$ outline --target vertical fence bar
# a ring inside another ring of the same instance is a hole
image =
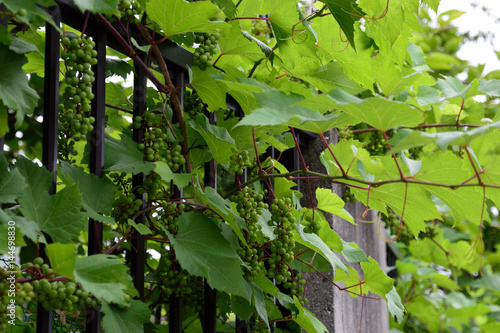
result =
[[[43,165],[52,173],[52,181],[49,193],[53,195],[56,191],[57,155],[58,149],[58,115],[59,93],[59,54],[60,50],[59,43],[60,36],[58,30],[47,22],[46,27],[45,56],[44,102],[43,125],[43,137],[42,160]],[[37,333],[47,333],[52,332],[52,311],[46,311],[40,303],[37,305]],[[53,7],[47,10],[52,16],[55,23],[59,26],[61,14],[59,7]],[[40,246],[40,256],[45,257],[43,246]]]
[[[92,35],[93,39],[96,44],[95,48],[98,53],[97,57],[98,63],[93,68],[95,79],[92,89],[95,96],[91,104],[91,111],[92,115],[95,119],[94,128],[90,135],[90,172],[101,178],[103,176],[104,158],[105,110],[105,73],[106,51],[106,34],[96,33]],[[88,255],[97,254],[101,252],[102,244],[103,224],[93,219],[89,219],[88,230]],[[101,314],[100,309],[88,309],[86,312],[86,328],[88,333],[97,333],[101,332]]]
[[[4,26],[6,29],[8,26],[8,16],[6,15],[0,18],[0,25]],[[5,139],[3,135],[1,138],[0,136],[0,153],[3,153],[4,151],[4,147]],[[4,12],[6,11],[6,7],[3,3],[1,4],[0,5],[0,12]],[[8,118],[8,114],[6,118],[7,120]],[[6,112],[8,113],[7,109]]]
[[[183,330],[182,325],[182,298],[172,293],[169,299],[169,333],[182,333]],[[184,84],[184,73],[180,72],[175,72],[172,79],[178,87],[183,86]],[[183,194],[183,190],[174,185],[174,198],[182,198]],[[181,105],[182,109],[184,109],[184,87],[178,91],[179,93],[178,97]],[[177,123],[178,121],[177,117],[174,111],[172,118],[172,123]],[[186,140],[188,138],[183,138]],[[180,170],[177,172],[181,172]]]
[[[216,333],[216,302],[217,298],[216,291],[209,286],[206,280],[204,282],[204,302],[203,321],[204,323],[203,328],[205,333]],[[205,164],[205,187],[210,186],[217,190],[216,164],[214,159],[213,159]],[[209,123],[215,125],[216,123],[216,111],[207,114],[209,121]]]
[[[144,275],[145,253],[145,240],[142,238],[133,238],[131,241],[131,254],[130,258],[131,268],[131,273],[135,287],[139,293],[139,299],[143,300],[144,294]],[[142,70],[142,69],[136,66],[134,79],[133,104],[133,117],[142,116],[146,109],[147,85],[147,79]],[[140,173],[133,176],[132,180],[133,188],[135,189],[142,185],[144,178],[144,173]],[[142,142],[144,134],[144,129],[133,129],[133,139],[137,142]],[[144,224],[146,215],[142,214],[136,218],[135,222]],[[140,198],[143,202],[141,209],[144,209],[144,205],[145,195],[134,192],[136,198]],[[146,57],[142,56],[142,60],[144,61]]]

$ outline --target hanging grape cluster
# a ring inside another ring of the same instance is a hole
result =
[[[260,20],[254,20],[254,23],[252,27],[252,34],[253,34],[257,37],[262,40],[266,40],[268,39],[271,32],[271,30],[269,26],[266,21],[267,20],[263,20],[259,19]]]
[[[142,204],[142,199],[136,198],[132,190],[132,178],[127,176],[127,174],[123,172],[119,173],[114,172],[110,174],[111,180],[122,190],[122,194],[117,198],[116,198],[112,209],[111,216],[118,222],[122,223],[126,223],[129,218],[131,218],[139,211]]]
[[[346,140],[353,139],[361,142],[366,150],[373,156],[378,155],[378,156],[383,155],[389,150],[387,144],[383,135],[381,131],[376,131],[354,132],[357,130],[368,129],[368,125],[361,123],[351,128],[340,130],[339,132],[340,138]]]
[[[140,22],[140,16],[143,11],[136,0],[118,0],[118,10],[119,14],[116,16],[108,14],[105,14],[106,19],[110,22],[115,22],[116,20],[120,20],[136,24]]]
[[[171,139],[168,134],[170,130],[162,115],[148,111],[142,116],[136,116],[134,120],[133,127],[136,129],[143,128],[145,131],[143,141],[138,146],[139,149],[144,152],[144,159],[151,162],[161,161],[166,163],[172,171],[176,171],[180,169],[181,166],[185,164],[185,158],[181,155],[182,147]]]
[[[193,64],[203,70],[213,65],[213,56],[218,52],[217,45],[217,41],[221,38],[219,33],[214,34],[202,33],[195,33],[195,42],[199,44],[195,51],[193,55]]]
[[[240,175],[242,175],[244,171],[244,169],[248,167],[248,168],[252,167],[254,163],[250,159],[248,151],[245,150],[241,152],[240,153],[236,147],[232,147],[232,154],[230,157],[230,170]]]
[[[231,201],[235,202],[238,213],[245,221],[247,228],[244,233],[247,243],[247,245],[242,244],[242,247],[238,251],[239,255],[248,267],[244,276],[250,283],[257,276],[264,267],[264,262],[258,259],[261,254],[261,248],[258,242],[261,227],[258,223],[259,218],[262,213],[262,209],[268,209],[268,204],[264,203],[264,198],[267,193],[267,189],[261,193],[257,194],[253,188],[245,187],[237,194],[231,196]]]
[[[20,267],[15,267],[17,281],[16,284],[16,304],[19,306],[24,306],[28,303],[35,302],[39,302],[46,311],[57,310],[64,311],[71,315],[89,308],[95,308],[100,305],[100,301],[93,295],[85,290],[78,284],[69,279],[61,277],[55,276],[54,271],[46,264],[42,258],[38,257],[31,262],[25,263]],[[7,290],[10,288],[9,282],[6,278],[10,276],[10,272],[0,269],[0,289],[2,297],[2,304],[7,305],[9,301]],[[6,315],[4,306],[0,306],[0,329],[6,330]],[[130,296],[126,295],[129,303],[131,301]]]
[[[401,222],[399,217],[393,210],[388,207],[387,210],[387,216],[382,214],[382,220],[385,224],[386,230],[387,228],[392,238],[393,237],[397,237],[399,230],[399,236],[396,240],[408,246],[410,242],[416,238],[404,222]],[[426,223],[426,228],[425,232],[419,234],[419,239],[432,238],[437,235],[437,230],[435,226],[432,222]]]
[[[75,142],[78,141],[88,133],[92,131],[95,120],[90,114],[91,108],[90,104],[95,95],[92,92],[92,83],[95,79],[91,66],[97,64],[97,53],[94,49],[95,44],[91,39],[84,36],[80,37],[68,32],[61,40],[61,44],[63,48],[61,55],[66,68],[64,81],[65,85],[64,92],[60,95],[59,114],[59,150],[62,158],[69,160],[69,156],[78,154],[74,148]]]
[[[196,92],[197,91],[192,91],[186,90],[184,94],[184,111],[189,114],[189,115],[193,120],[197,114],[202,113],[204,112],[205,108],[204,104],[201,99]]]
[[[268,261],[268,277],[274,278],[277,284],[285,283],[290,280],[292,273],[290,270],[289,265],[294,259],[294,253],[295,241],[291,232],[297,228],[297,222],[291,211],[292,203],[290,198],[274,199],[271,209],[272,214],[271,218],[268,222],[269,226],[273,227],[273,233],[277,236],[269,245],[270,257]]]

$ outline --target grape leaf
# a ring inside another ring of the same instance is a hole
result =
[[[26,220],[23,216],[17,215],[9,210],[4,210],[6,211],[0,209],[0,224],[7,225],[9,221],[14,221],[16,225],[16,231],[19,231],[19,235],[23,234],[34,242],[39,242],[44,243],[46,242],[45,238],[43,234],[39,234],[39,228],[36,222]],[[7,236],[7,233],[4,234]]]
[[[87,210],[92,210],[98,213],[109,215],[111,214],[111,210],[113,206],[115,197],[115,185],[106,177],[100,178],[93,174],[88,174],[84,171],[69,164],[69,163],[63,161],[59,163],[61,172],[60,176],[65,176],[70,178],[62,180],[68,185],[77,183],[82,195],[83,207]]]
[[[320,333],[327,332],[329,331],[326,328],[309,310],[303,307],[300,303],[299,299],[294,295],[294,301],[298,311],[295,316],[294,321],[298,324],[307,332],[315,333],[314,332]]]
[[[183,269],[187,270],[190,274],[206,278],[209,285],[213,288],[229,293],[241,296],[248,300],[252,299],[249,284],[244,280],[240,266],[242,262],[240,258],[232,248],[228,242],[221,234],[220,228],[211,220],[201,215],[190,212],[182,214],[179,218],[179,229],[176,236],[169,234],[167,235],[176,253],[176,256],[180,263]]]
[[[230,27],[226,32],[223,38],[219,42],[219,47],[221,52],[221,56],[228,55],[239,55],[254,61],[264,57],[263,53],[257,44],[253,43],[243,36],[240,30],[239,25],[237,21],[233,21],[229,23]]]
[[[346,272],[347,272],[347,268],[333,252],[323,241],[322,239],[315,234],[311,233],[305,233],[303,230],[305,225],[298,225],[296,231],[293,231],[294,238],[296,242],[304,244],[308,247],[312,249],[322,255],[326,259],[327,259],[334,269],[334,271],[337,267]]]
[[[220,109],[227,109],[226,98],[226,90],[219,86],[212,75],[218,74],[217,70],[212,67],[208,68],[204,71],[196,67],[192,67],[193,76],[193,80],[191,83],[197,93],[207,106],[208,111],[216,111]]]
[[[190,121],[189,123],[193,129],[197,131],[205,140],[209,147],[214,159],[219,163],[229,164],[232,153],[231,151],[234,146],[235,148],[235,142],[228,132],[225,128],[210,124],[207,117],[199,114],[195,121]]]
[[[218,12],[220,8],[208,1],[204,1],[189,3],[183,0],[150,0],[147,4],[146,9],[149,18],[157,23],[162,29],[167,37],[183,33],[192,32],[216,33],[221,29],[225,28],[226,24],[222,22],[216,22],[210,21]]]
[[[213,0],[213,1],[225,14],[229,19],[231,19],[235,16],[237,9],[235,4],[230,0]]]
[[[52,0],[1,0],[12,13],[18,13],[22,9],[26,10],[26,15],[17,15],[15,19],[28,25],[34,22],[42,26],[45,20],[58,29],[60,28],[53,20],[52,16],[45,10],[41,6],[49,8],[57,4]]]
[[[154,170],[163,180],[168,181],[173,180],[176,186],[183,187],[188,185],[192,178],[192,174],[184,174],[172,172],[169,166],[164,162],[159,161],[154,163],[155,166]]]
[[[91,256],[77,258],[75,262],[74,271],[75,281],[81,284],[84,289],[107,302],[111,302],[118,305],[127,305],[125,298],[126,293],[133,296],[138,294],[132,283],[132,279],[128,272],[124,262],[115,256],[100,254],[96,254]]]
[[[418,110],[406,104],[388,100],[383,98],[369,98],[358,104],[337,105],[338,108],[361,121],[366,123],[382,131],[386,131],[397,126],[417,126],[423,119],[423,114]]]
[[[3,46],[0,50],[0,59],[4,59],[0,64],[0,101],[7,107],[17,111],[15,127],[18,128],[23,121],[25,115],[31,113],[37,104],[39,97],[35,90],[28,85],[28,79],[22,67],[26,62],[26,56],[18,54]]]
[[[369,261],[365,253],[356,243],[352,242],[347,242],[343,240],[342,239],[343,249],[341,253],[347,262],[352,263],[365,261]]]
[[[383,297],[387,294],[393,290],[393,280],[389,277],[386,274],[380,267],[378,263],[372,258],[368,257],[369,262],[361,262],[360,264],[364,274],[364,279],[362,280],[366,283],[363,286],[363,293],[371,292],[379,295]]]
[[[352,45],[353,49],[356,49],[355,45],[354,34],[354,24],[360,17],[364,15],[364,12],[360,9],[355,0],[326,0],[322,2],[324,2],[328,7],[333,16],[346,36],[348,41]]]
[[[9,172],[8,169],[8,163],[3,152],[0,156],[0,203],[15,203],[15,200],[21,196],[24,192],[26,185],[25,180],[20,173],[18,169],[14,169]]]
[[[344,202],[338,195],[334,193],[330,190],[322,188],[316,188],[316,197],[318,201],[317,208],[327,212],[338,216],[353,224],[356,224],[353,219],[350,213],[344,209]]]
[[[151,313],[146,304],[138,300],[132,300],[130,305],[131,306],[125,309],[120,309],[107,303],[102,303],[102,311],[104,315],[102,323],[103,329],[107,332],[134,333],[140,333],[144,332],[144,323],[150,322]]]
[[[119,0],[74,0],[75,5],[79,8],[82,13],[84,13],[87,11],[94,13],[106,14],[115,15],[120,15],[118,10],[118,6]]]
[[[71,242],[74,237],[78,236],[86,222],[85,213],[80,210],[81,204],[81,196],[78,187],[75,185],[67,187],[53,195],[49,195],[49,187],[51,183],[51,174],[43,167],[41,167],[25,158],[19,158],[15,167],[27,181],[27,187],[19,201],[21,212],[27,220],[36,222],[41,230],[49,235],[54,242],[67,243]]]
[[[73,273],[76,256],[76,248],[74,244],[65,244],[53,243],[51,244],[47,244],[46,249],[47,256],[50,261],[51,266],[55,273],[69,278],[73,279],[74,277]]]
[[[405,309],[403,305],[400,297],[398,293],[397,292],[395,287],[393,287],[391,291],[385,295],[387,302],[388,309],[390,314],[394,317],[397,322],[401,322],[403,319]]]
[[[105,143],[105,162],[104,166],[107,171],[113,171],[130,172],[134,174],[141,173],[141,172],[146,173],[152,171],[154,167],[151,163],[143,161],[143,153],[138,148],[138,144],[127,135],[123,133],[120,136],[121,140],[116,139],[106,134]]]

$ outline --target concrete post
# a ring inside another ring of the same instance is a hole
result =
[[[385,301],[365,299],[363,306],[361,297],[353,298],[345,291],[341,291],[324,278],[318,274],[312,274],[307,284],[306,296],[309,300],[307,308],[314,313],[330,332],[341,333],[351,332],[374,333],[384,333],[389,331],[388,324],[388,314]],[[368,256],[373,257],[380,265],[382,269],[386,269],[386,244],[379,236],[376,223],[368,223],[358,222],[356,226],[336,216],[329,214],[325,214],[330,225],[345,241],[354,242],[362,248]],[[315,171],[326,172],[318,158],[320,153],[326,148],[320,138],[310,142],[308,148],[302,150],[310,170]],[[323,180],[311,180],[313,196],[316,188],[331,188],[333,192],[342,197],[343,187]],[[361,215],[365,208],[361,203],[349,204],[345,208],[355,218]],[[301,184],[301,191],[304,196],[300,203],[305,207],[310,207],[309,191],[305,179]],[[332,130],[324,134],[328,142],[338,142],[338,134],[336,130]],[[373,221],[377,220],[377,212],[370,211],[362,220]],[[357,269],[362,277],[362,272],[359,264],[349,264]],[[330,272],[329,277],[333,277]]]

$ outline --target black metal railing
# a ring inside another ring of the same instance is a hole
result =
[[[47,9],[56,24],[64,23],[79,31],[85,27],[85,33],[91,37],[96,44],[95,48],[98,53],[98,62],[93,68],[95,79],[92,89],[95,96],[91,105],[92,115],[95,119],[94,128],[89,137],[90,157],[90,172],[103,178],[105,134],[105,94],[106,48],[110,47],[119,52],[126,53],[116,38],[105,29],[102,24],[91,15],[82,14],[73,4],[72,0],[56,0],[58,6]],[[58,128],[60,41],[60,31],[48,23],[46,27],[45,64],[45,81],[43,123],[43,154],[42,163],[53,174],[52,185],[50,193],[54,194],[56,190],[58,146]],[[190,52],[168,41],[158,45],[168,67],[172,80],[176,86],[182,87],[189,81],[186,66],[192,64],[193,58]],[[146,258],[145,242],[143,238],[133,238],[127,258],[134,285],[138,291],[140,300],[144,297],[144,269]],[[133,90],[133,117],[143,115],[146,109],[147,85],[147,78],[140,69],[136,67]],[[216,333],[216,292],[205,283],[204,293],[203,326],[204,332]],[[88,255],[102,253],[103,233],[102,223],[89,218],[88,231]],[[169,333],[182,333],[182,303],[180,297],[172,296],[169,300]],[[45,311],[42,306],[38,306],[36,323],[37,327],[36,331],[40,333],[53,332],[51,311]],[[86,331],[92,333],[101,332],[101,309],[91,309],[86,311]],[[287,169],[294,170],[302,168],[297,148],[284,153],[281,160]],[[205,186],[217,188],[216,164],[214,160],[205,164]],[[235,111],[238,116],[243,117],[241,109],[234,99],[228,95],[228,107]],[[249,324],[237,319],[236,332],[250,332]],[[145,130],[133,128],[133,140],[141,143]],[[141,173],[133,176],[133,188],[137,188],[144,180],[145,175]],[[305,133],[301,132],[296,134],[300,143],[305,143],[311,138]],[[211,125],[216,123],[216,113],[207,113]],[[136,223],[145,223],[144,214],[136,218]],[[182,189],[176,189],[176,197],[182,198]],[[145,199],[144,194],[135,193],[137,198]],[[135,31],[129,31],[127,35],[140,35]],[[274,148],[267,153],[274,158]],[[181,103],[184,88],[180,88]],[[3,138],[0,138],[0,146],[3,150]],[[246,181],[246,171],[241,178]],[[147,56],[143,54],[143,61]]]

